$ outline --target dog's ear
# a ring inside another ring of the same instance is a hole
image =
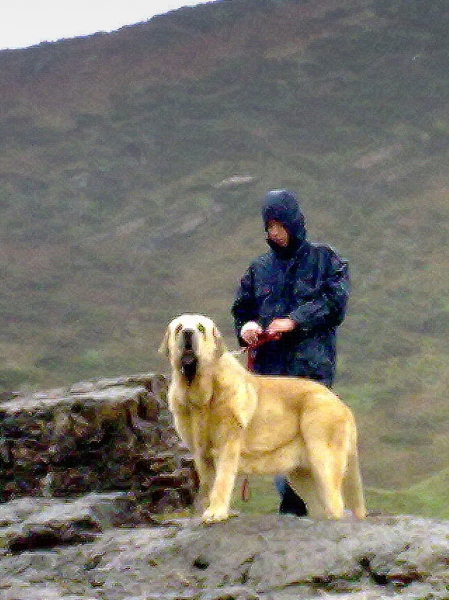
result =
[[[213,329],[212,333],[215,343],[218,358],[219,357],[221,357],[227,350],[224,340],[221,334],[216,326],[214,326]]]
[[[169,355],[169,342],[168,344],[170,332],[169,328],[167,328],[163,339],[158,350],[159,353],[163,354],[168,357]]]

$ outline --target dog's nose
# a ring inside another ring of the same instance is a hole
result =
[[[194,332],[193,330],[189,329],[184,329],[183,332],[184,342],[184,346],[186,350],[192,350],[193,348],[192,343]]]

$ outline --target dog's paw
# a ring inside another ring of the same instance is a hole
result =
[[[226,521],[230,516],[228,509],[213,509],[209,507],[202,515],[202,523],[209,524]]]

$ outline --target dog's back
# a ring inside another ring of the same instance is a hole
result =
[[[274,453],[280,452],[289,456],[293,445],[306,461],[305,441],[312,431],[321,439],[325,438],[328,443],[334,445],[340,437],[347,439],[348,427],[351,431],[355,426],[351,411],[334,393],[323,385],[308,379],[290,377],[251,375],[251,384],[255,387],[257,398],[257,408],[245,432],[245,451],[249,454]],[[281,471],[288,469],[286,464]],[[290,459],[284,462],[291,463]]]
[[[251,382],[255,387],[258,400],[258,412],[273,411],[273,406],[278,406],[277,410],[289,414],[294,415],[301,420],[309,414],[314,414],[321,422],[325,420],[334,421],[341,419],[353,422],[353,415],[349,408],[334,392],[321,383],[306,378],[275,376],[251,375]]]

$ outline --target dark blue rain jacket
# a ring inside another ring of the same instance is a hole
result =
[[[265,329],[274,318],[289,317],[298,324],[294,331],[283,334],[280,340],[268,342],[257,349],[254,365],[256,373],[308,377],[331,386],[334,380],[336,357],[336,329],[344,319],[349,292],[349,276],[347,262],[341,259],[333,249],[327,246],[307,242],[304,218],[293,194],[286,190],[274,190],[266,196],[262,209],[262,216],[266,229],[269,219],[275,219],[281,222],[290,234],[289,247],[281,248],[269,241],[271,250],[253,261],[241,280],[232,308],[236,331],[240,344],[245,345],[239,334],[242,326],[249,321],[256,321]]]

